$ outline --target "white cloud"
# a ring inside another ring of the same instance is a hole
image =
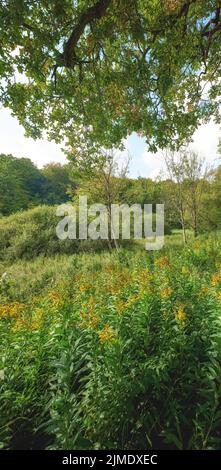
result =
[[[210,166],[214,166],[218,165],[221,161],[221,155],[218,154],[218,147],[219,139],[221,135],[220,127],[212,121],[210,123],[202,125],[198,128],[193,137],[193,141],[190,145],[190,148],[198,153],[201,157],[205,158],[205,160]],[[148,152],[146,148],[142,155],[142,160],[146,167],[147,173],[150,178],[156,178],[162,172],[160,171],[165,171],[165,165],[163,157],[161,152],[154,154]]]
[[[1,109],[0,114],[0,153],[11,154],[16,157],[23,157],[30,158],[39,168],[50,162],[58,162],[65,163],[66,159],[63,153],[57,144],[48,141],[44,139],[40,139],[36,141],[30,138],[25,138],[23,128],[19,124],[17,119],[11,116],[9,109]]]
[[[162,170],[165,169],[164,162],[162,154],[162,152],[153,153],[149,152],[145,149],[142,155],[142,161],[146,167],[146,176],[153,179],[157,178]]]
[[[208,163],[213,164],[217,164],[217,159],[221,158],[218,152],[218,148],[219,138],[221,137],[221,133],[220,126],[211,121],[211,122],[205,125],[200,126],[194,135],[193,142],[191,145],[194,151],[198,152],[203,158],[205,158]]]

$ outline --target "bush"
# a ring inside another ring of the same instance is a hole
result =
[[[51,256],[57,254],[72,254],[81,251],[100,251],[107,248],[107,242],[100,240],[93,242],[89,241],[67,240],[63,241],[58,238],[56,234],[56,227],[60,219],[56,215],[56,207],[42,206],[38,207],[0,219],[0,261],[5,263],[23,259],[30,260],[40,255]]]

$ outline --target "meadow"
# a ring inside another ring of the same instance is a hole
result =
[[[110,252],[106,250],[91,254],[90,250],[74,253],[33,254],[26,258],[21,255],[5,257],[5,249],[1,251],[0,280],[0,328],[1,342],[0,377],[0,444],[3,449],[197,449],[219,449],[221,442],[221,332],[221,236],[219,232],[190,239],[188,245],[183,247],[180,232],[166,237],[165,249],[154,253],[146,252],[141,243]]]

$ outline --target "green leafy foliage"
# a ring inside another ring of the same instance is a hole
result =
[[[41,196],[41,190],[43,182],[43,178],[40,172],[30,160],[25,158],[17,159],[10,155],[0,154],[0,214],[7,215],[13,212],[27,208],[29,205],[38,203],[39,204]]]
[[[1,98],[3,105],[10,108],[25,128],[27,135],[38,138],[42,135],[43,129],[47,129],[49,138],[61,143],[65,139],[71,150],[77,155],[79,148],[93,153],[100,145],[107,148],[119,145],[126,136],[134,131],[146,137],[149,147],[155,151],[157,147],[178,146],[190,137],[202,119],[207,119],[213,114],[219,122],[220,70],[220,34],[221,30],[220,5],[216,0],[170,0],[90,0],[40,1],[31,4],[27,0],[15,1],[1,1],[0,12],[0,24],[1,58],[0,62]],[[211,84],[208,93],[204,94],[204,85],[207,81]]]
[[[0,154],[0,216],[10,215],[15,212],[23,210],[41,204],[46,204],[51,205],[64,203],[70,199],[67,193],[68,187],[71,183],[68,169],[68,165],[64,165],[52,163],[45,166],[42,170],[37,168],[29,158],[16,158],[11,155]],[[75,187],[73,181],[71,186]]]
[[[70,186],[73,190],[75,186],[74,181],[69,177],[70,170],[68,165],[62,165],[58,163],[51,163],[44,166],[41,172],[44,179],[43,192],[43,203],[50,205],[61,204],[66,202],[70,199],[68,195],[68,190]]]

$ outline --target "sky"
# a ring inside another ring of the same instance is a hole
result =
[[[9,109],[0,108],[0,153],[9,154],[19,158],[24,157],[29,158],[40,168],[44,165],[51,162],[56,162],[65,163],[66,159],[58,144],[44,140],[35,140],[25,137],[23,128],[19,124],[17,119],[11,116]],[[131,158],[130,167],[130,176],[134,178],[141,176],[145,177],[156,178],[161,172],[165,170],[162,153],[152,154],[147,151],[147,147],[145,140],[133,134],[126,140],[124,154],[129,153]],[[209,124],[200,126],[193,137],[193,142],[191,146],[193,150],[198,152],[206,161],[208,165],[214,167],[221,163],[221,156],[217,152],[218,143],[221,136],[221,131],[220,126],[215,124],[211,121]]]

